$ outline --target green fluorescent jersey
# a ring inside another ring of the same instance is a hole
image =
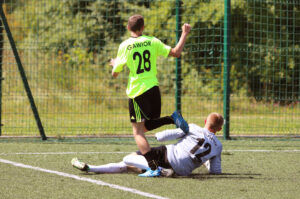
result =
[[[160,56],[168,57],[171,47],[164,44],[156,38],[142,35],[141,37],[135,38],[131,37],[120,44],[115,64],[113,68],[113,72],[121,72],[126,64],[130,71],[127,88],[126,92],[129,98],[134,98],[142,94],[146,91],[155,86],[159,84],[156,76],[157,72],[156,65],[157,57]]]

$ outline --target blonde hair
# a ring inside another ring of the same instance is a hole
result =
[[[210,113],[207,118],[207,121],[206,121],[209,127],[212,128],[212,129],[217,131],[220,130],[224,123],[224,119],[222,115],[218,113],[213,112],[215,113]]]

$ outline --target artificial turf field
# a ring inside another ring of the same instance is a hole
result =
[[[185,177],[166,178],[162,177],[154,178],[140,178],[135,173],[117,174],[86,174],[72,168],[70,161],[74,156],[86,162],[94,165],[120,161],[126,154],[138,150],[132,137],[127,138],[64,138],[60,139],[50,138],[45,142],[37,138],[4,138],[0,139],[0,198],[10,199],[23,198],[99,198],[131,198],[178,198],[182,199],[199,198],[213,199],[220,198],[246,198],[295,199],[300,197],[300,138],[237,138],[233,140],[226,140],[220,139],[223,145],[222,162],[223,175],[209,175],[204,167],[195,170],[191,176]],[[149,138],[150,146],[158,146],[162,143],[156,142],[153,138]]]

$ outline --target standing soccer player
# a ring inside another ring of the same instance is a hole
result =
[[[175,111],[172,115],[160,118],[161,110],[161,97],[158,85],[159,83],[156,76],[157,72],[156,65],[157,57],[160,56],[166,57],[170,56],[175,57],[180,57],[182,51],[188,35],[191,29],[190,24],[184,24],[182,27],[182,34],[180,40],[174,49],[166,45],[157,38],[143,35],[144,27],[144,18],[140,15],[134,15],[129,18],[127,28],[131,35],[131,37],[120,44],[117,56],[115,59],[111,59],[110,65],[113,65],[112,74],[113,77],[117,77],[125,65],[130,69],[126,93],[129,98],[129,106],[130,118],[133,129],[133,133],[137,146],[148,162],[149,165],[152,170],[144,175],[159,175],[159,170],[157,170],[157,164],[155,160],[155,153],[152,152],[149,144],[144,134],[146,132],[157,128],[166,124],[174,124],[188,134],[189,130],[188,125],[178,112]]]

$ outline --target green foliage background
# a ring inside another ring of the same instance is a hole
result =
[[[108,59],[115,56],[120,42],[129,37],[126,27],[128,17],[138,12],[144,16],[146,25],[145,34],[154,36],[171,46],[176,46],[175,33],[176,21],[174,0],[161,1],[147,0],[142,1],[92,0],[26,0],[14,1],[5,1],[5,9],[26,70],[44,122],[48,130],[68,132],[77,132],[81,134],[84,130],[91,133],[124,131],[128,133],[130,128],[127,116],[127,100],[125,94],[128,73],[126,69],[117,80],[110,78],[111,68],[108,64]],[[274,129],[274,117],[280,121],[277,128],[285,134],[300,133],[297,122],[300,118],[299,104],[300,82],[300,38],[300,4],[293,1],[249,0],[231,0],[231,57],[231,91],[232,133],[253,132],[253,125],[259,129],[264,125],[264,121],[258,124],[257,115],[268,116],[268,133],[277,133]],[[214,111],[222,112],[223,86],[223,52],[224,0],[193,0],[191,1],[182,1],[182,22],[190,23],[193,28],[187,42],[182,58],[183,88],[182,110],[188,121],[200,123],[208,113]],[[8,84],[4,85],[4,101],[6,100],[4,110],[6,123],[10,123],[16,115],[14,111],[24,113],[27,126],[30,130],[35,121],[29,121],[30,111],[16,70],[12,68],[13,58],[4,61],[4,69]],[[161,58],[158,63],[158,76],[163,97],[163,114],[169,114],[174,110],[175,68],[175,60],[171,58],[165,59]],[[15,123],[11,123],[11,131],[16,132]],[[3,53],[9,52],[8,43]],[[240,125],[240,118],[246,119],[244,123]],[[256,119],[247,122],[252,116]],[[292,124],[285,124],[288,120]]]

